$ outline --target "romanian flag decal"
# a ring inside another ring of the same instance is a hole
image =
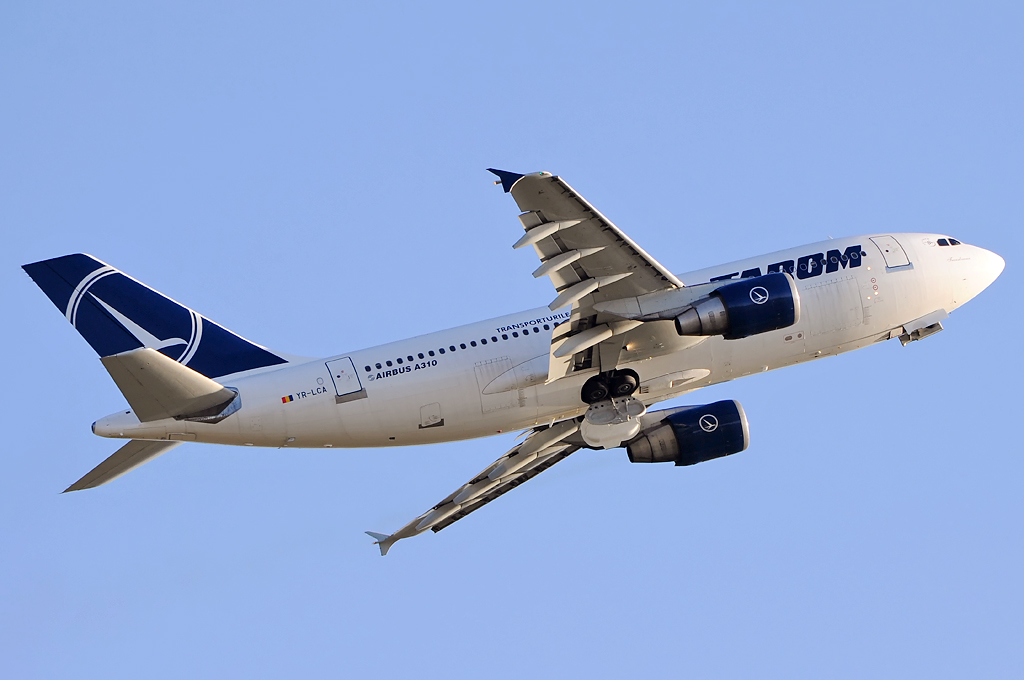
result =
[[[294,401],[294,399],[293,395],[287,395],[289,396],[282,397],[282,403],[288,403]]]

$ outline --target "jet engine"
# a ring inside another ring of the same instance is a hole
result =
[[[676,331],[682,336],[722,335],[727,339],[738,339],[791,326],[799,321],[799,294],[792,276],[782,271],[757,277],[742,279],[715,289],[709,296],[695,302],[675,318]]]
[[[628,459],[634,463],[675,462],[675,466],[690,465],[733,454],[745,450],[749,443],[748,422],[741,406],[736,400],[727,400],[704,405],[682,407],[651,412],[642,417],[643,428],[639,434],[626,444]]]

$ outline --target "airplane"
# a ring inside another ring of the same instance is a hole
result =
[[[131,407],[93,422],[94,434],[129,441],[65,491],[81,490],[105,484],[184,442],[270,447],[345,448],[404,446],[464,440],[515,431],[523,433],[512,448],[426,512],[390,534],[368,532],[384,556],[396,541],[447,527],[580,450],[625,447],[629,462],[690,465],[741,452],[749,445],[749,427],[743,408],[734,400],[650,410],[653,405],[711,385],[896,339],[904,345],[935,335],[951,313],[993,283],[1005,266],[995,253],[942,234],[882,233],[828,240],[675,276],[557,176],[547,172],[525,174],[489,169],[518,205],[523,233],[513,248],[532,247],[541,262],[532,275],[551,279],[556,297],[546,306],[325,358],[295,357],[255,344],[88,254],[71,254],[22,267],[92,347]]]

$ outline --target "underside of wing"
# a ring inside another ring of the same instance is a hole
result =
[[[535,429],[527,438],[429,510],[390,535],[373,532],[367,532],[379,546],[382,555],[386,555],[391,546],[398,540],[415,536],[428,530],[438,532],[537,475],[570,455],[581,447],[563,441],[578,431],[579,425],[574,419],[557,423],[549,427]]]
[[[491,169],[523,212],[519,217],[526,232],[513,247],[533,246],[542,263],[533,276],[549,276],[557,294],[549,306],[553,310],[571,305],[571,319],[557,327],[552,339],[547,383],[581,371],[614,371],[620,364],[676,351],[694,343],[691,339],[680,338],[674,331],[672,323],[664,321],[648,322],[624,318],[596,309],[594,305],[681,288],[684,283],[640,247],[558,176],[543,172],[526,175]]]
[[[587,280],[601,282],[599,288],[592,291],[595,301],[639,295],[683,285],[679,279],[645,251],[559,177],[545,172],[523,175],[493,170],[502,180],[502,185],[512,196],[523,213],[519,218],[527,232],[515,247],[533,245],[543,263],[535,276],[548,275],[560,295],[573,286]]]

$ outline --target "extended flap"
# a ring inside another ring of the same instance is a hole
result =
[[[101,358],[103,364],[142,423],[171,417],[188,416],[226,405],[234,399],[235,392],[150,348],[141,348]]]

